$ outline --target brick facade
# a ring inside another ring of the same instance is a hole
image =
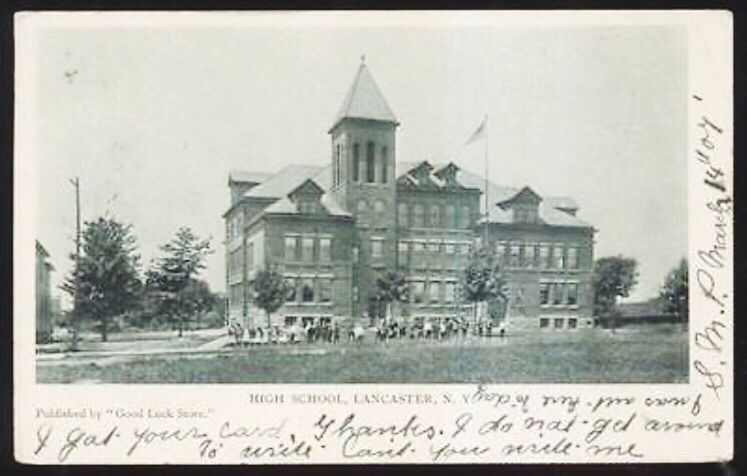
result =
[[[396,161],[396,129],[399,124],[363,64],[331,130],[331,164],[326,167],[302,165],[288,167],[273,175],[240,173],[230,175],[231,205],[226,214],[226,279],[229,316],[251,327],[266,325],[266,317],[251,304],[252,275],[270,265],[284,274],[295,290],[273,318],[272,325],[285,326],[318,319],[334,321],[346,327],[355,322],[370,323],[367,303],[377,277],[383,272],[398,269],[405,275],[411,290],[411,301],[397,307],[397,315],[410,319],[437,319],[449,316],[473,316],[473,306],[462,302],[459,281],[471,250],[484,240],[500,255],[507,278],[508,301],[490,304],[492,319],[504,319],[510,327],[525,329],[575,329],[592,325],[592,302],[593,228],[576,217],[578,205],[564,197],[542,197],[527,186],[520,190],[485,183],[485,179],[453,165],[424,162],[409,164]],[[487,211],[482,203],[486,192],[490,201]]]

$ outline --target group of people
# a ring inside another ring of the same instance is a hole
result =
[[[393,321],[379,325],[376,331],[376,340],[381,342],[392,339],[400,339],[404,338],[441,341],[457,337],[466,338],[470,331],[471,326],[468,320],[462,317],[450,317],[440,319],[434,322],[430,320],[417,321],[410,324]],[[493,325],[487,321],[481,321],[474,327],[476,335],[490,337],[493,332]],[[502,322],[498,327],[498,335],[505,338],[505,327]]]
[[[375,341],[380,342],[397,339],[428,340],[442,341],[457,337],[467,338],[471,331],[481,337],[492,337],[496,331],[499,337],[505,337],[506,331],[503,322],[498,325],[497,332],[492,323],[483,320],[473,325],[465,317],[450,317],[438,319],[434,321],[427,319],[407,323],[394,320],[384,321],[375,327]],[[294,325],[283,328],[279,326],[245,328],[237,321],[230,322],[228,326],[229,334],[234,336],[237,344],[294,343],[305,342],[339,344],[341,337],[341,330],[339,325],[326,320],[306,321],[302,326]],[[348,331],[348,340],[352,342],[362,341],[367,334],[372,334],[371,328],[367,329],[360,325],[356,325]]]
[[[228,333],[233,336],[237,344],[292,343],[306,342],[311,343],[317,342],[338,343],[340,339],[340,327],[335,323],[334,325],[327,321],[306,322],[303,326],[294,325],[283,328],[279,326],[264,327],[260,326],[244,328],[239,321],[234,320],[228,323]]]

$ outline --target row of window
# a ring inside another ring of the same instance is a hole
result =
[[[318,261],[327,262],[331,260],[331,237],[321,237],[314,235],[304,235],[302,236],[286,236],[284,239],[284,256],[286,261],[305,261],[309,262]]]
[[[410,295],[412,303],[424,303],[428,302],[435,303],[439,302],[448,303],[453,303],[457,301],[457,283],[452,281],[412,281],[410,284]]]
[[[580,247],[568,247],[561,245],[552,245],[548,243],[538,244],[531,244],[516,242],[501,242],[496,245],[496,253],[501,263],[508,267],[518,268],[561,269],[579,269],[581,264],[580,259]]]
[[[361,145],[357,142],[352,145],[352,178],[354,182],[360,182],[364,179],[366,183],[377,183],[377,178],[380,183],[384,184],[388,182],[389,152],[387,146],[382,146],[379,150],[379,161],[376,160],[376,145],[372,140],[365,143],[365,161],[361,161]],[[335,168],[333,177],[335,187],[344,181],[343,172],[344,152],[341,144],[337,144],[335,150]],[[377,161],[379,165],[377,168]]]
[[[469,255],[472,245],[468,242],[443,242],[439,240],[419,241],[411,241],[400,240],[398,243],[398,249],[399,259],[402,264],[408,262],[412,259],[423,259],[429,255],[438,255],[442,254],[449,255],[458,255],[456,254]]]
[[[573,306],[578,304],[578,300],[579,288],[578,283],[574,282],[542,282],[539,287],[540,297],[540,305],[546,306],[551,305],[566,305]]]
[[[576,329],[578,325],[578,321],[577,318],[540,318],[539,323],[539,327],[545,329],[550,327],[552,321],[552,327],[555,329],[561,329],[565,328],[570,329]]]
[[[460,207],[450,204],[443,206],[436,204],[426,205],[418,203],[412,205],[407,203],[400,203],[398,206],[398,223],[400,227],[410,227],[421,228],[425,227],[438,228],[469,228],[472,223],[472,209],[469,205],[464,205]]]
[[[296,302],[307,303],[320,302],[324,303],[332,301],[332,278],[328,277],[316,277],[296,278],[290,277],[286,279],[289,290],[286,298],[286,302]]]

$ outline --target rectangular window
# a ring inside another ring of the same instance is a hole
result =
[[[550,286],[549,283],[540,283],[540,305],[545,305],[549,304],[549,290]]]
[[[563,323],[564,319],[560,318],[555,318],[554,321],[554,328],[557,329],[562,329],[563,327]]]
[[[568,305],[576,305],[578,302],[578,283],[568,283],[567,288],[567,301],[566,301]]]
[[[437,281],[430,281],[428,284],[428,297],[430,302],[439,302],[440,300],[441,283]]]
[[[525,247],[526,261],[526,266],[529,268],[536,268],[537,266],[538,255],[536,246],[534,244],[530,244]]]
[[[412,295],[414,303],[422,303],[424,299],[425,293],[425,281],[413,281],[412,284]]]
[[[295,302],[297,299],[297,278],[286,278],[287,287],[286,302]]]
[[[455,283],[451,282],[447,282],[443,284],[444,290],[444,302],[449,303],[453,303],[455,299]]]
[[[549,326],[549,319],[547,318],[540,318],[539,327],[542,328],[548,328]]]
[[[314,290],[314,280],[311,278],[304,278],[301,283],[301,302],[313,302],[315,293]]]
[[[369,183],[375,183],[375,146],[373,142],[368,142],[366,148],[366,181]]]
[[[315,241],[313,237],[303,237],[302,240],[302,261],[313,261],[314,258],[313,253],[314,245],[314,241]]]
[[[377,238],[371,238],[371,255],[372,259],[381,259],[383,256],[383,246],[384,244],[383,239]]]
[[[297,237],[285,237],[285,259],[293,261],[293,260],[297,260]]]
[[[439,253],[440,251],[440,242],[435,240],[430,240],[428,246],[428,250],[432,253]]]
[[[580,265],[579,254],[579,249],[574,247],[568,249],[568,257],[569,267],[572,269],[579,269]]]
[[[577,319],[575,318],[572,318],[568,319],[568,328],[571,329],[576,329],[577,327]]]
[[[500,265],[505,265],[506,261],[506,242],[498,242],[496,245],[496,257]]]
[[[565,249],[562,247],[555,247],[553,251],[556,269],[565,269]]]
[[[550,258],[550,247],[546,244],[541,244],[540,247],[540,268],[545,269],[551,267]]]
[[[332,299],[332,280],[329,278],[321,278],[318,280],[319,288],[319,302],[330,302]]]
[[[409,253],[408,254],[409,248],[409,242],[399,241],[398,244],[398,257],[400,262],[402,263],[406,263],[409,261],[408,257]]]
[[[320,255],[319,257],[320,261],[325,261],[327,262],[331,260],[331,238],[320,238],[319,243],[320,248],[319,251]]]
[[[461,245],[461,252],[465,255],[469,255],[470,251],[470,245],[467,243],[465,243]]]
[[[559,305],[563,304],[564,291],[565,285],[564,283],[555,283],[554,287],[553,298],[553,305]]]
[[[510,244],[510,250],[509,267],[518,267],[520,264],[520,244]]]
[[[285,327],[291,327],[296,325],[297,320],[297,316],[285,316],[284,319],[284,323]]]
[[[247,244],[246,262],[248,268],[252,268],[254,265],[254,244],[255,243],[251,242]]]
[[[450,255],[456,254],[455,253],[455,247],[453,243],[446,243],[444,246],[444,250],[445,254]]]

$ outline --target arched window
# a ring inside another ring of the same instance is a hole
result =
[[[412,219],[414,227],[424,227],[425,225],[424,221],[425,215],[424,207],[420,204],[416,204],[413,208],[413,217]]]
[[[441,220],[440,205],[432,205],[431,208],[430,215],[429,219],[431,227],[441,227]]]
[[[368,142],[366,145],[366,179],[367,183],[375,183],[375,146],[374,142]]]
[[[360,147],[358,143],[354,143],[353,148],[353,181],[358,182],[360,179]]]
[[[359,213],[362,212],[366,212],[368,207],[366,201],[362,199],[358,201],[357,206],[357,210]]]
[[[455,207],[449,203],[445,208],[445,226],[448,228],[458,228],[458,223],[456,222],[455,211]]]
[[[341,145],[337,143],[336,150],[336,162],[335,181],[335,185],[339,185],[341,182],[342,173],[341,169],[342,165],[341,156]]]
[[[407,203],[400,203],[398,206],[398,222],[400,227],[405,227],[409,226],[409,211]]]
[[[382,163],[381,170],[381,183],[387,183],[388,179],[388,149],[385,145],[381,150],[381,159]]]

